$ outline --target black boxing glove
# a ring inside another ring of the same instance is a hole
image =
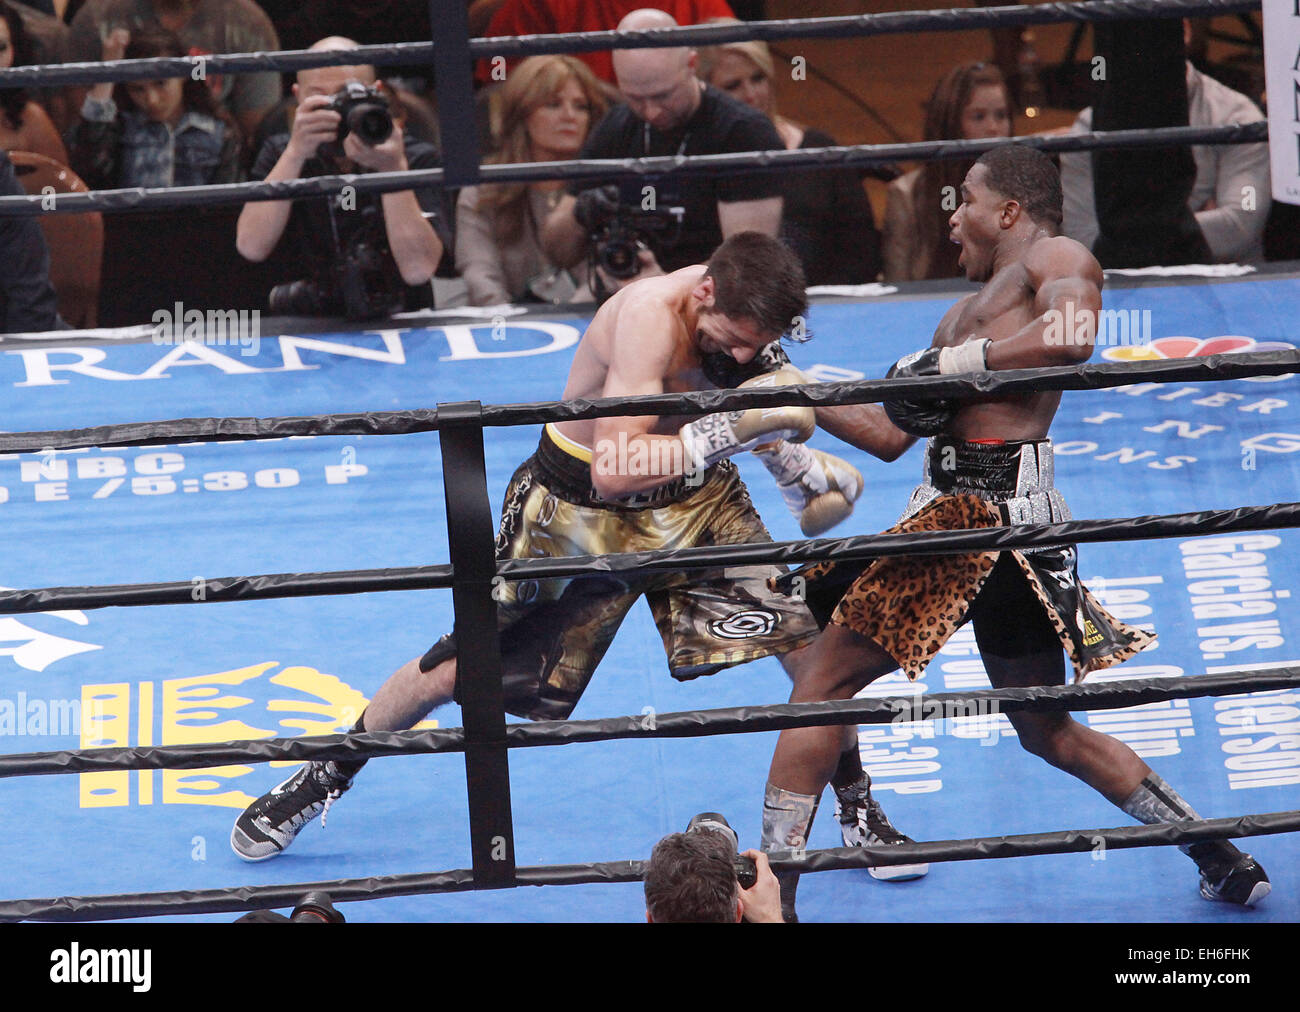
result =
[[[760,349],[750,361],[742,365],[726,352],[715,352],[701,355],[702,370],[706,378],[717,387],[723,389],[733,389],[758,376],[777,371],[791,362],[780,341],[774,341]]]
[[[988,339],[970,340],[956,347],[930,348],[903,356],[888,372],[886,378],[945,375],[986,370]],[[884,408],[892,423],[908,434],[925,437],[934,436],[946,430],[958,410],[958,403],[952,400],[935,398],[917,399],[898,398],[885,400]]]
[[[604,186],[584,190],[577,195],[574,208],[574,216],[578,223],[590,233],[600,229],[615,217],[620,203],[618,187],[612,183]]]

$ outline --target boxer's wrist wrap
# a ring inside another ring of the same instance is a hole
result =
[[[987,338],[968,341],[956,347],[943,348],[940,352],[938,360],[938,370],[941,375],[983,371],[987,371],[987,349],[990,342]]]
[[[739,443],[732,423],[741,416],[742,412],[720,412],[702,417],[684,426],[678,433],[683,442],[685,459],[689,464],[693,473],[698,473],[722,459],[748,448],[754,444],[755,440]]]
[[[795,483],[808,471],[812,461],[811,451],[805,444],[795,443],[783,439],[755,446],[753,452],[761,458],[769,471],[781,486]]]

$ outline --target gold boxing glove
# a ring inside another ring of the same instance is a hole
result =
[[[814,408],[804,406],[781,406],[768,408],[754,408],[708,415],[686,424],[679,431],[688,465],[698,472],[725,458],[763,443],[786,440],[802,443],[811,437],[816,425]],[[790,366],[743,382],[738,389],[779,387],[810,382],[800,371]]]
[[[756,447],[753,452],[759,457],[776,480],[786,504],[797,519],[804,536],[812,537],[822,534],[848,517],[863,489],[863,477],[854,466],[836,456],[799,444],[782,440]]]

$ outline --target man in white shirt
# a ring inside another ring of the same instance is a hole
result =
[[[1196,175],[1188,203],[1215,262],[1250,262],[1264,259],[1263,236],[1271,202],[1268,145],[1262,144],[1192,146]],[[1061,154],[1061,175],[1064,194],[1063,233],[1092,250],[1101,230],[1095,205],[1092,152],[1085,151]],[[1187,62],[1188,125],[1206,127],[1264,120],[1262,112],[1248,97],[1199,72]],[[1092,131],[1092,108],[1087,108],[1076,119],[1072,133]]]

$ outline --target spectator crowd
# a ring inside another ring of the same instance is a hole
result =
[[[639,278],[702,262],[725,237],[750,229],[782,237],[798,255],[810,285],[853,285],[960,277],[948,225],[969,160],[946,158],[901,171],[875,168],[881,214],[874,212],[863,170],[841,167],[771,173],[492,184],[279,202],[250,203],[227,214],[164,213],[148,227],[94,215],[97,241],[74,242],[31,219],[0,219],[10,269],[0,295],[5,332],[127,322],[152,300],[173,298],[155,275],[148,293],[138,292],[139,260],[173,233],[205,246],[191,273],[225,277],[227,298],[283,314],[370,318],[433,304],[436,278],[439,304],[575,303],[596,301]],[[430,67],[351,65],[299,71],[214,74],[57,88],[0,88],[0,178],[9,193],[42,192],[35,183],[57,178],[60,190],[184,186],[430,168],[440,165],[437,102]],[[790,70],[761,40],[705,47],[636,49],[480,61],[474,72],[484,164],[698,155],[834,147],[813,106],[799,108],[783,78]],[[0,67],[294,49],[341,50],[364,44],[427,41],[431,33],[427,0],[0,0]],[[1261,144],[1192,148],[1195,180],[1185,201],[1201,260],[1262,261],[1270,209],[1267,147]],[[669,0],[644,9],[637,0],[476,0],[466,6],[472,34],[507,35],[737,23],[733,13],[755,11],[723,0]],[[917,140],[1010,137],[1024,127],[1012,77],[991,63],[966,63],[941,72],[911,134]],[[1093,155],[1062,155],[1066,234],[1097,250],[1104,266],[1140,266],[1140,255],[1098,221]],[[1186,61],[1186,119],[1193,126],[1262,120],[1257,102]],[[93,273],[96,298],[72,300],[61,278]],[[1093,108],[1079,112],[1074,131],[1095,129]]]

